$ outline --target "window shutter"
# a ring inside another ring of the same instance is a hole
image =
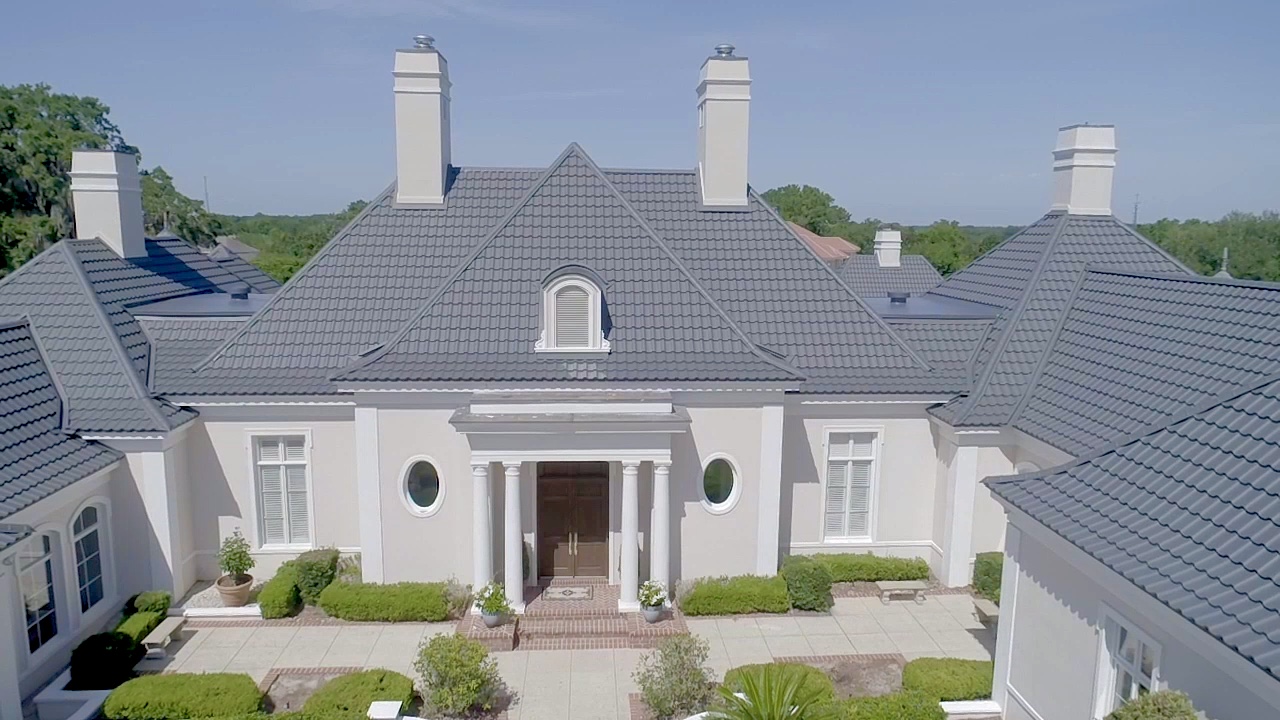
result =
[[[286,466],[289,532],[289,543],[309,543],[309,512],[306,482],[306,468],[302,465]]]
[[[829,462],[827,473],[824,530],[825,535],[831,537],[838,537],[846,535],[845,528],[847,493],[846,464],[842,462]]]
[[[847,532],[847,536],[866,536],[869,532],[870,488],[871,468],[871,461],[850,461],[849,466],[849,494]]]
[[[284,490],[281,466],[260,466],[259,471],[259,478],[261,497],[261,507],[264,544],[281,544],[286,542],[285,527]]]
[[[591,345],[590,331],[591,327],[590,316],[590,297],[584,289],[574,286],[569,286],[558,291],[555,296],[555,346],[560,347],[587,347]]]
[[[263,438],[258,441],[258,459],[262,462],[270,462],[277,463],[281,461],[281,449],[279,440],[276,438]]]
[[[305,450],[306,438],[303,436],[285,437],[285,460],[288,462],[305,462]]]

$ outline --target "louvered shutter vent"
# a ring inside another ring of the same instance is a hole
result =
[[[833,461],[828,463],[825,514],[825,535],[832,537],[845,536],[844,524],[847,504],[847,480],[846,476],[847,466],[843,461]]]
[[[850,461],[848,465],[849,469],[849,482],[848,519],[846,535],[851,536],[863,536],[869,533],[870,490],[871,461]]]
[[[282,544],[286,542],[283,476],[279,465],[267,465],[259,467],[259,478],[261,498],[261,507],[264,544]]]
[[[864,537],[870,535],[871,499],[871,482],[875,453],[875,433],[833,433],[829,436],[828,450],[826,493],[824,513],[824,536],[829,538]]]
[[[309,543],[309,512],[306,483],[306,473],[305,466],[299,465],[286,466],[288,506],[289,532],[291,543]]]
[[[590,347],[590,299],[588,293],[580,287],[570,286],[557,291],[555,298],[555,346],[560,347]]]
[[[309,544],[309,505],[306,477],[306,438],[301,436],[259,438],[256,443],[256,466],[258,480],[263,544]]]

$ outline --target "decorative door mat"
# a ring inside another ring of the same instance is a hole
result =
[[[553,586],[545,588],[541,593],[541,597],[551,601],[566,600],[575,600],[579,601],[592,599],[593,593],[593,587],[586,585],[581,586]]]

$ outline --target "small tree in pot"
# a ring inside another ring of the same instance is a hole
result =
[[[223,541],[218,556],[220,567],[224,574],[215,582],[225,607],[241,607],[248,601],[253,579],[248,573],[256,564],[251,555],[249,543],[238,530]]]
[[[480,611],[483,620],[486,626],[492,628],[501,624],[504,616],[509,615],[512,609],[507,600],[504,585],[500,583],[490,583],[480,590],[476,597],[476,604]]]
[[[639,590],[638,597],[643,614],[647,622],[654,623],[661,618],[667,598],[667,590],[661,582],[649,580],[642,584]]]

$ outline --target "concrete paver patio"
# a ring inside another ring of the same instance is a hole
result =
[[[918,605],[910,601],[882,605],[878,598],[838,598],[830,616],[768,616],[737,618],[687,618],[689,631],[709,641],[710,665],[719,678],[731,667],[783,657],[897,652],[909,659],[928,655],[990,660],[994,638],[975,618],[969,595],[935,595]],[[417,678],[412,666],[422,639],[455,631],[455,623],[401,624],[326,626],[204,627],[186,632],[187,639],[174,645],[169,659],[151,668],[180,672],[245,672],[260,682],[272,669],[327,667],[387,668]],[[628,720],[628,693],[637,692],[631,676],[643,650],[586,650],[518,651],[494,653],[502,677],[517,697],[507,713],[511,720]]]

